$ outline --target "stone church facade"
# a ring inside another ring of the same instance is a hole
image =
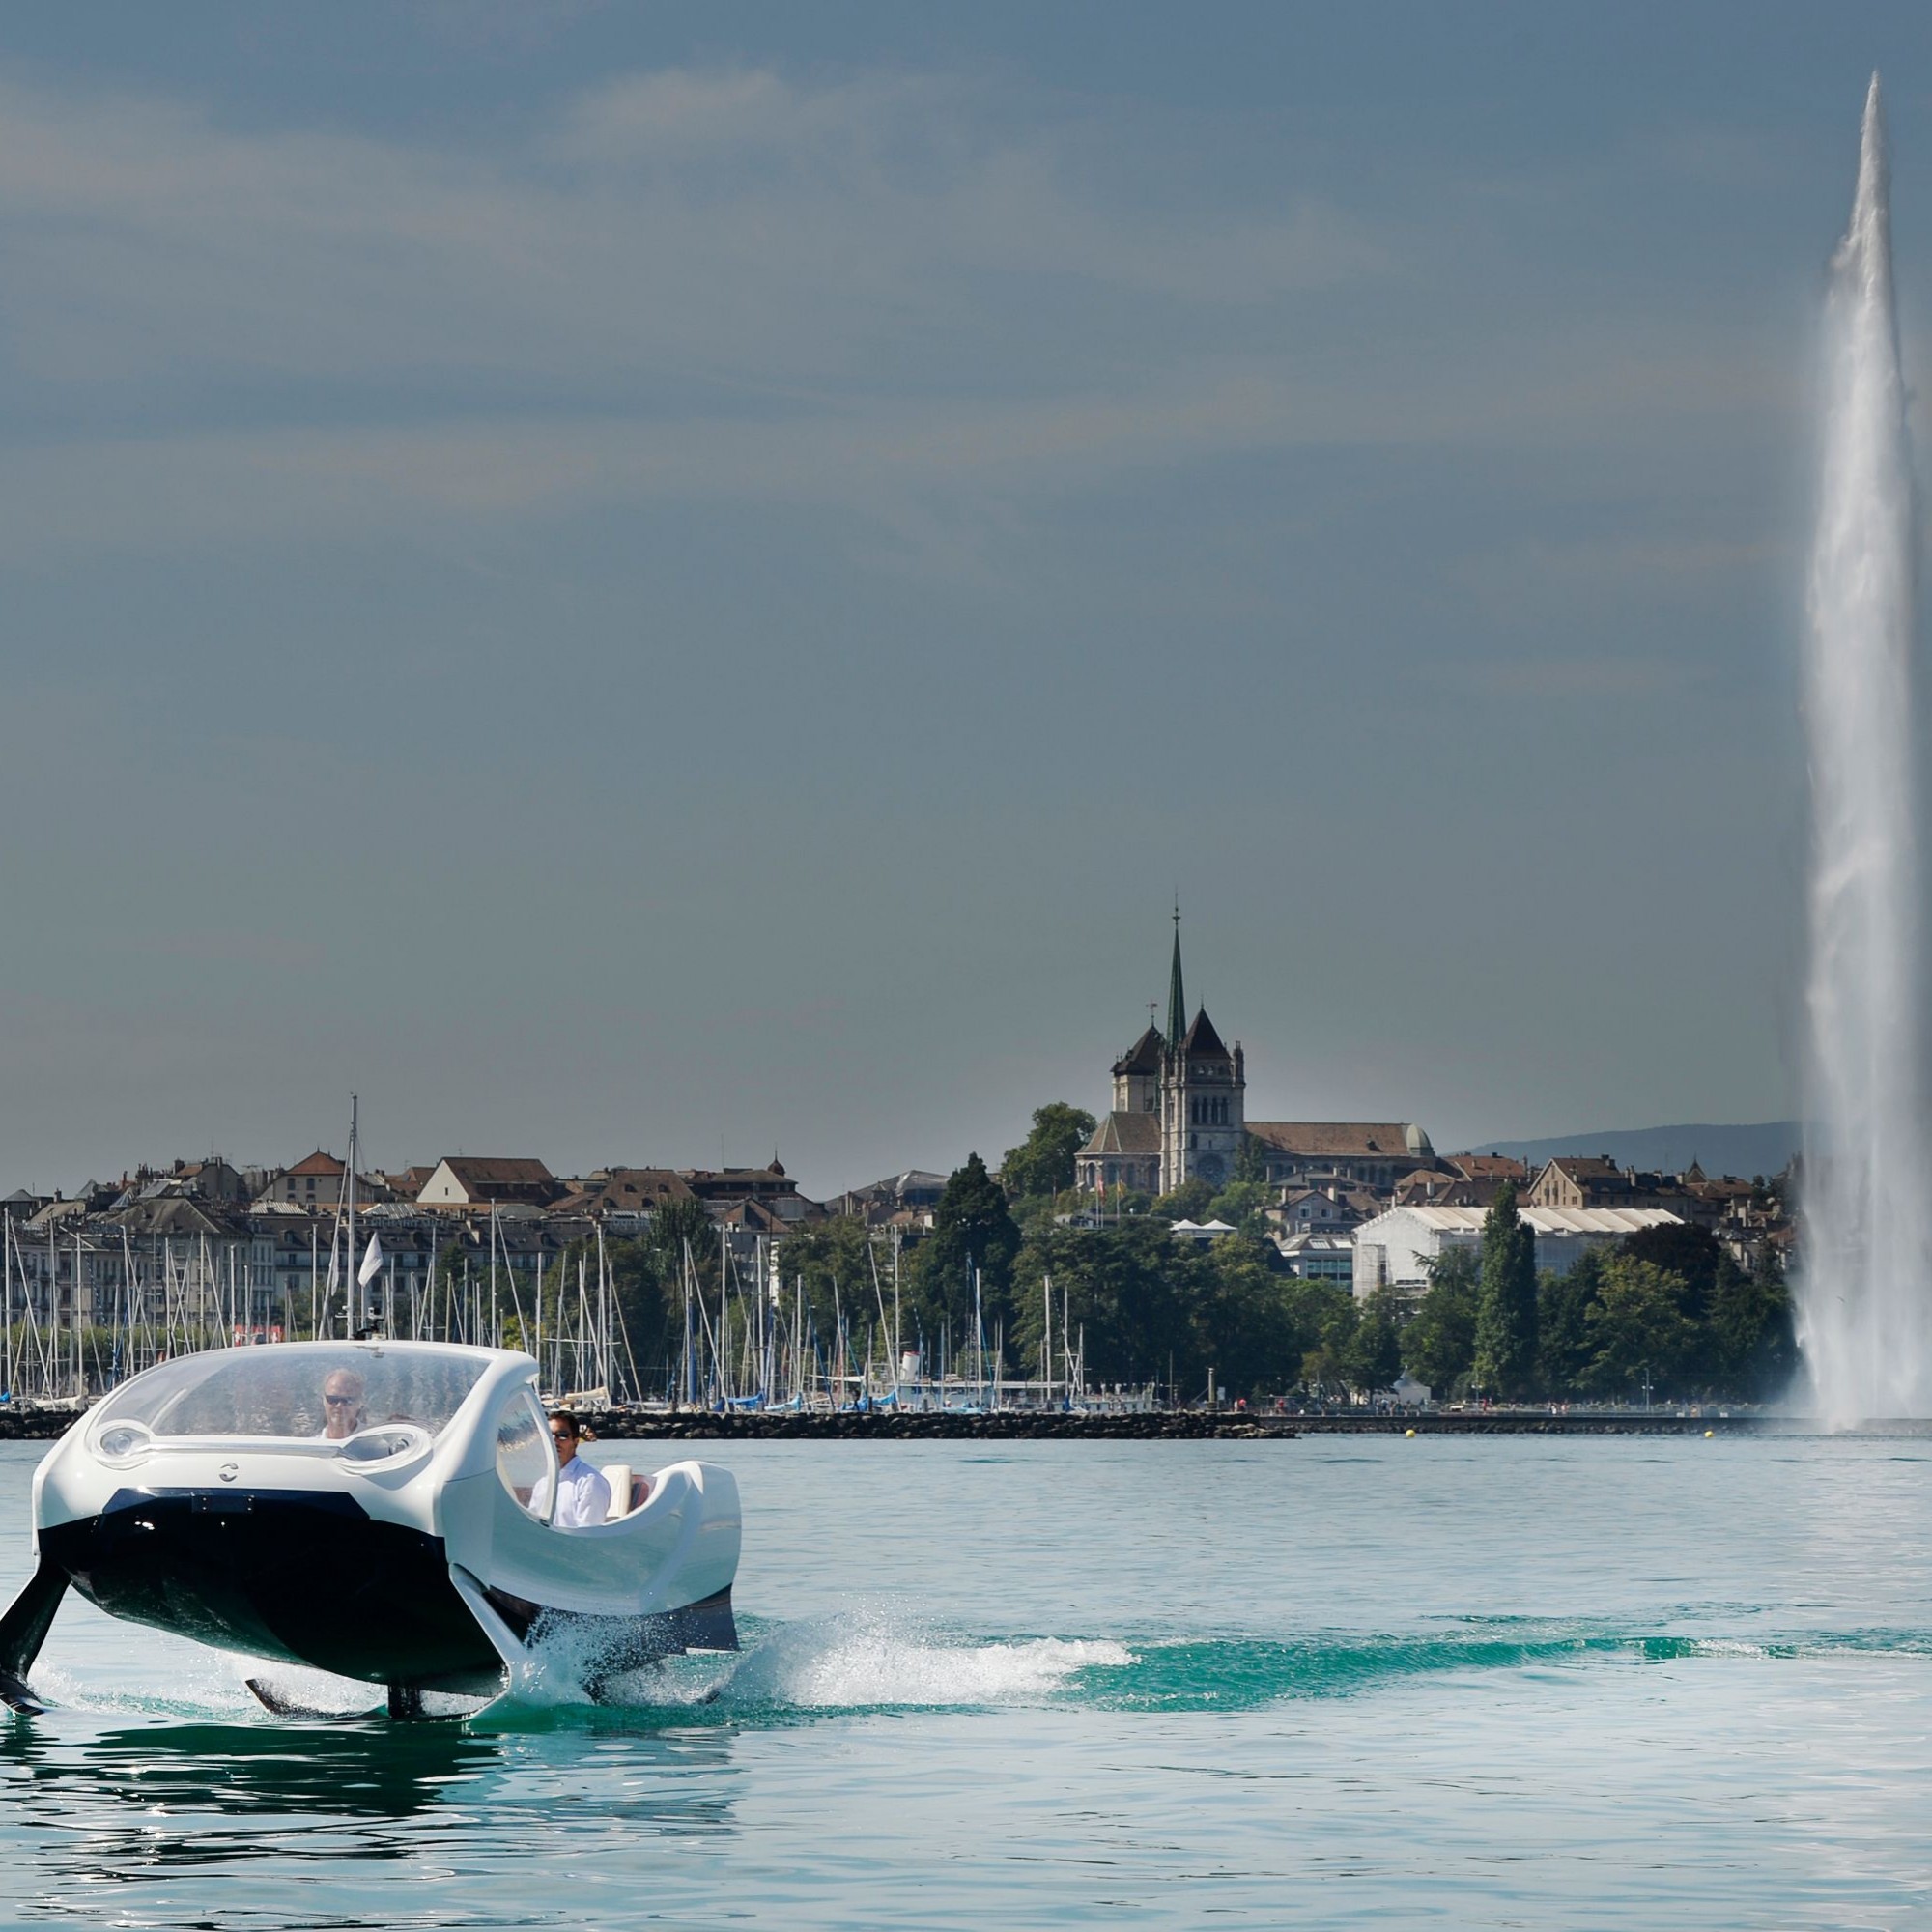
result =
[[[1076,1186],[1089,1193],[1120,1187],[1154,1194],[1168,1193],[1194,1177],[1219,1188],[1232,1179],[1245,1130],[1245,1066],[1242,1045],[1226,1046],[1203,1007],[1188,1022],[1177,913],[1165,1033],[1151,1024],[1113,1067],[1112,1107],[1076,1157]]]
[[[1085,1193],[1122,1189],[1152,1195],[1166,1194],[1197,1177],[1218,1189],[1233,1179],[1245,1136],[1253,1135],[1255,1160],[1266,1181],[1275,1185],[1338,1179],[1384,1192],[1412,1173],[1441,1168],[1427,1133],[1412,1122],[1248,1122],[1245,1113],[1245,1062],[1241,1044],[1227,1047],[1203,1008],[1187,1018],[1177,912],[1165,1032],[1151,1024],[1112,1067],[1112,1106],[1076,1156],[1075,1185]]]

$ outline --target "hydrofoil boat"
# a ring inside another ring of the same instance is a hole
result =
[[[82,1416],[42,1462],[32,1482],[36,1571],[0,1624],[0,1700],[21,1711],[41,1709],[28,1676],[69,1586],[110,1614],[267,1661],[299,1664],[385,1687],[392,1715],[420,1716],[424,1691],[490,1698],[522,1682],[539,1634],[568,1628],[593,1698],[612,1677],[680,1651],[736,1649],[731,1595],[742,1536],[737,1487],[726,1469],[685,1461],[641,1477],[611,1465],[611,1515],[594,1528],[553,1527],[558,1465],[531,1357],[512,1351],[420,1342],[372,1340],[257,1346],[179,1357],[137,1375]],[[270,1708],[287,1708],[271,1690],[250,1681]]]

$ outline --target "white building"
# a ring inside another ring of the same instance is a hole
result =
[[[1352,1288],[1358,1301],[1384,1286],[1419,1292],[1428,1286],[1428,1264],[1454,1248],[1479,1249],[1487,1209],[1472,1207],[1410,1206],[1394,1208],[1354,1230]],[[1520,1216],[1535,1236],[1535,1263],[1538,1274],[1567,1275],[1585,1249],[1613,1242],[1649,1227],[1677,1224],[1679,1216],[1660,1208],[1519,1208]]]
[[[1322,1280],[1349,1286],[1353,1278],[1353,1242],[1348,1232],[1324,1232],[1304,1230],[1278,1237],[1277,1245],[1290,1271],[1303,1278]]]
[[[486,1208],[492,1205],[523,1204],[539,1208],[547,1206],[564,1191],[542,1161],[532,1157],[492,1158],[458,1155],[441,1159],[417,1196],[418,1205],[437,1208]]]
[[[1238,1232],[1233,1225],[1217,1219],[1203,1224],[1185,1218],[1170,1223],[1169,1232],[1174,1238],[1194,1240],[1197,1244],[1219,1239]]]

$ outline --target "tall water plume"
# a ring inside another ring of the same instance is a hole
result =
[[[1891,274],[1888,172],[1879,82],[1874,74],[1865,106],[1857,190],[1850,224],[1833,263],[1827,312],[1822,485],[1810,575],[1804,685],[1814,819],[1810,883],[1804,1269],[1799,1288],[1799,1337],[1821,1416],[1837,1426],[1874,1417],[1932,1414],[1928,1308],[1932,1303],[1932,1198],[1920,1025],[1920,904],[1913,659],[1917,648],[1915,504]]]

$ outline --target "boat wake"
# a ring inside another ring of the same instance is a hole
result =
[[[990,1639],[938,1632],[915,1618],[869,1611],[789,1625],[747,1626],[748,1648],[736,1657],[684,1657],[600,1687],[601,1704],[592,1707],[583,1689],[588,1662],[560,1641],[544,1649],[534,1680],[482,1714],[490,1727],[562,1721],[780,1725],[831,1716],[1026,1707],[1180,1713],[1252,1710],[1286,1701],[1362,1694],[1398,1680],[1450,1672],[1540,1670],[1723,1660],[1772,1661],[1863,1654],[1932,1655],[1932,1632],[1880,1630],[1751,1638],[1631,1630],[1568,1620],[1474,1619],[1417,1634],[1316,1633],[1284,1639],[1235,1636],[1196,1639],[1027,1636]]]
[[[977,1637],[936,1631],[913,1617],[873,1610],[793,1624],[746,1623],[747,1649],[735,1655],[687,1655],[611,1681],[598,1670],[596,1655],[568,1630],[539,1641],[521,1680],[480,1713],[473,1700],[429,1697],[426,1716],[464,1719],[481,1729],[712,1724],[768,1727],[841,1715],[1027,1707],[1181,1713],[1252,1710],[1282,1701],[1353,1695],[1404,1679],[1449,1672],[1521,1671],[1723,1660],[1763,1662],[1861,1655],[1932,1655],[1932,1631],[1877,1630],[1749,1637],[1637,1631],[1566,1620],[1473,1619],[1405,1634],[1314,1633],[1284,1638]],[[252,1675],[311,1722],[371,1718],[382,1697],[374,1687],[310,1670],[211,1658],[159,1682],[102,1686],[71,1669],[43,1666],[39,1682],[53,1702],[65,1709],[160,1719],[243,1718],[271,1723],[243,1680]]]
[[[1134,1666],[1137,1655],[1118,1640],[1037,1637],[994,1640],[952,1638],[923,1630],[917,1623],[873,1614],[775,1628],[740,1657],[691,1671],[685,1684],[676,1665],[667,1665],[659,1682],[641,1686],[655,1702],[668,1696],[731,1711],[818,1711],[979,1707],[1040,1703],[1074,1692],[1094,1679]]]

